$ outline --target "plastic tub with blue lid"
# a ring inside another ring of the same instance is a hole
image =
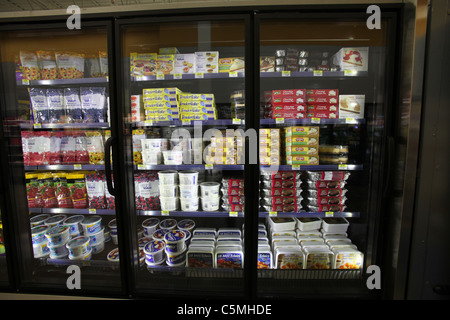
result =
[[[47,241],[45,234],[49,229],[49,227],[44,225],[40,225],[36,226],[31,229],[32,237],[32,245],[37,244],[42,242]]]
[[[90,216],[85,218],[81,224],[83,228],[84,233],[87,234],[91,234],[96,232],[100,230],[101,228],[101,223],[102,219],[100,216],[96,215],[92,216]]]
[[[146,261],[150,262],[151,263],[158,263],[162,260],[165,259],[165,253],[164,249],[166,248],[166,245],[164,241],[159,240],[155,240],[147,243],[144,248],[144,252],[146,256]]]
[[[48,241],[49,245],[54,246],[58,246],[58,245],[67,243],[70,239],[69,228],[68,226],[57,225],[49,229],[45,232],[45,235]]]
[[[30,219],[30,223],[31,227],[34,227],[40,225],[45,224],[45,221],[51,216],[48,214],[42,214],[35,216],[31,218]]]
[[[69,254],[74,257],[81,256],[87,253],[91,249],[90,246],[90,240],[88,236],[79,236],[69,241],[66,246],[69,251]]]
[[[66,215],[54,215],[56,216],[52,216],[45,220],[44,224],[50,227],[55,227],[53,226],[61,225],[63,222],[67,217]]]
[[[172,230],[170,231],[164,235],[164,240],[166,244],[166,251],[175,253],[183,251],[186,247],[185,238],[186,240],[186,234],[181,230]]]
[[[63,225],[65,225],[69,226],[70,230],[70,236],[75,237],[81,234],[82,230],[81,221],[82,223],[85,218],[83,215],[76,215],[67,218],[63,221]]]

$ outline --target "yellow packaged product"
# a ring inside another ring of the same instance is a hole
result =
[[[285,143],[287,147],[288,145],[295,146],[313,146],[318,147],[319,143],[319,138],[317,137],[296,136],[295,136],[285,137]]]
[[[214,102],[214,94],[208,93],[210,94],[200,93],[182,93],[180,94],[179,95],[179,99],[182,100],[192,100],[210,102]]]
[[[285,133],[286,137],[299,135],[301,136],[318,137],[319,135],[319,127],[303,126],[292,126],[294,127],[289,127],[285,128]]]
[[[180,115],[180,119],[181,121],[185,121],[206,120],[215,120],[216,118],[215,114],[213,115],[205,114],[187,113],[181,113]]]
[[[173,74],[175,56],[172,54],[169,54],[165,55],[159,55],[157,56],[156,65],[157,74],[165,74],[163,75]]]
[[[167,102],[176,102],[178,101],[177,96],[177,94],[161,93],[153,94],[149,94],[147,93],[143,95],[143,101],[160,102],[162,101]]]
[[[131,76],[147,76],[156,74],[156,65],[157,53],[130,53],[130,72]]]
[[[167,88],[149,88],[143,89],[143,95],[162,94],[175,94],[177,95],[182,93],[183,92],[179,89],[175,87],[169,87]]]
[[[286,161],[288,165],[318,165],[319,163],[319,156],[286,156]]]
[[[132,136],[133,156],[133,162],[135,165],[144,163],[142,161],[142,152],[141,154],[142,148],[141,139],[145,139],[146,137],[145,130],[141,129],[137,129],[132,131]]]
[[[208,101],[184,99],[180,99],[179,102],[180,107],[193,107],[204,108],[202,107],[211,108],[215,108],[215,103],[212,101]]]
[[[297,156],[301,155],[316,156],[319,154],[318,148],[316,147],[296,146],[292,146],[288,145],[287,147],[286,145],[286,155],[289,156]]]
[[[144,109],[151,108],[178,108],[178,104],[177,102],[167,101],[144,101]]]
[[[104,151],[103,137],[101,132],[99,131],[86,131],[85,133],[87,140],[87,150],[89,154],[89,163],[93,165],[104,165],[105,156]]]

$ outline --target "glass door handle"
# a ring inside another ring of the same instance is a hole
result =
[[[106,182],[108,191],[111,195],[115,196],[115,190],[113,184],[112,178],[111,159],[111,150],[112,146],[115,141],[115,138],[111,137],[109,137],[105,142],[105,170]]]

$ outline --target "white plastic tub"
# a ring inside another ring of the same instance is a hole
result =
[[[183,161],[183,151],[179,150],[165,150],[167,151],[163,151],[164,164],[171,165],[181,165]]]
[[[50,252],[50,258],[55,259],[59,259],[68,255],[68,250],[65,244],[61,244],[54,246],[48,245]]]
[[[198,197],[198,186],[196,185],[179,185],[179,191],[180,198],[191,198]]]
[[[297,220],[297,227],[300,231],[304,231],[319,230],[321,227],[322,223],[322,219],[313,217],[302,217],[300,218],[296,218]]]
[[[90,239],[90,244],[91,246],[95,245],[99,243],[103,243],[105,239],[104,236],[104,228],[103,228],[98,231],[90,234],[88,236]]]
[[[190,246],[188,250],[186,255],[187,267],[204,268],[214,268],[214,247],[210,246],[198,246]]]
[[[68,226],[56,226],[55,227],[48,229],[45,233],[45,237],[47,238],[49,246],[56,246],[67,243],[70,239],[69,228]]]
[[[46,256],[49,255],[50,250],[49,252],[48,242],[47,240],[43,240],[45,241],[35,244],[33,244],[33,252],[34,258],[41,258]]]
[[[54,215],[56,216],[52,216],[45,220],[44,224],[50,227],[50,228],[59,225],[61,225],[63,222],[67,217],[66,215]]]
[[[159,185],[160,197],[178,197],[178,186],[174,185]]]
[[[180,198],[180,203],[182,212],[183,211],[197,211],[199,207],[199,198],[197,197],[193,197],[191,198]]]
[[[333,269],[360,269],[363,267],[363,263],[364,257],[363,253],[356,249],[348,247],[343,248],[336,248],[332,251],[334,252]]]
[[[177,226],[177,221],[174,219],[172,219],[168,218],[170,219],[165,219],[161,221],[159,225],[160,229],[168,231],[174,230]]]
[[[304,247],[305,257],[305,269],[331,269],[333,266],[334,255],[332,251],[327,248],[320,246],[313,246],[309,247]]]
[[[171,230],[165,234],[164,237],[164,241],[166,244],[166,248],[164,249],[168,252],[177,253],[184,251],[186,247],[185,238],[186,240],[186,235],[183,231],[179,230]]]
[[[294,218],[290,217],[268,217],[268,223],[271,232],[282,231],[287,231],[291,230],[291,231],[295,230],[296,225],[296,221]]]
[[[159,151],[143,151],[141,152],[142,156],[142,163],[145,165],[156,165],[161,164],[162,160],[162,153]]]
[[[275,269],[304,269],[304,254],[300,246],[295,247],[278,247],[275,251]]]
[[[191,231],[194,229],[195,225],[195,221],[191,219],[184,219],[180,221],[177,224],[178,229],[185,231]]]
[[[92,254],[97,254],[103,251],[105,247],[105,242],[103,241],[101,242],[99,242],[95,244],[91,244]]]
[[[243,251],[237,247],[221,247],[216,249],[215,254],[215,268],[244,268],[244,258]]]
[[[154,152],[158,151],[161,152],[168,149],[168,139],[160,138],[153,138],[149,139],[141,139],[141,144],[142,152]]]
[[[322,226],[322,230],[326,233],[346,233],[349,226],[349,222],[344,218],[324,218],[323,221]]]
[[[165,258],[165,250],[164,252],[165,246],[166,246],[164,241],[159,240],[155,240],[147,243],[144,247],[144,252],[146,256],[146,261],[153,264],[158,263],[164,260]]]
[[[185,264],[186,258],[186,252],[187,252],[186,248],[179,252],[172,252],[168,250],[167,245],[165,249],[166,259],[166,263],[170,266],[178,266],[181,264]]]
[[[180,185],[192,186],[197,185],[198,181],[198,175],[199,175],[198,171],[190,170],[184,170],[186,171],[182,171],[178,172],[179,182]]]
[[[47,241],[45,234],[49,229],[49,227],[44,225],[37,225],[31,229],[32,239],[32,243],[33,245],[38,244],[42,242]]]
[[[220,183],[216,182],[202,182],[204,183],[200,183],[200,187],[201,195],[202,198],[211,197],[219,197]]]
[[[174,211],[178,210],[178,206],[179,198],[177,197],[160,197],[161,210],[164,211]]]
[[[69,232],[71,237],[75,237],[81,234],[82,230],[82,228],[81,224],[83,221],[85,217],[82,215],[75,215],[67,218],[63,221],[63,225],[67,225],[68,226],[70,230]]]
[[[87,254],[90,249],[90,240],[88,236],[79,236],[69,241],[66,245],[67,248],[69,252],[69,256],[76,257],[78,257]]]
[[[45,221],[51,216],[48,214],[42,214],[35,216],[31,218],[30,219],[30,223],[31,227],[35,227],[36,226],[45,224]]]
[[[158,218],[148,218],[142,222],[142,226],[144,229],[144,234],[147,236],[152,236],[153,234],[157,229],[159,225],[160,221]]]
[[[201,198],[202,210],[205,211],[217,211],[219,208],[220,201],[220,197],[210,197],[206,198]]]
[[[82,227],[85,234],[92,234],[98,232],[100,229],[101,231],[101,225],[102,217],[100,216],[95,215],[93,216],[89,216],[84,219],[83,222],[81,222]]]
[[[159,184],[162,185],[173,185],[171,186],[178,184],[178,172],[174,170],[164,170],[158,172]]]

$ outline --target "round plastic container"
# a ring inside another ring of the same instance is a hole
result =
[[[63,221],[63,225],[65,225],[69,227],[69,232],[71,237],[75,237],[81,234],[82,230],[81,222],[83,222],[84,218],[84,216],[82,215],[76,215],[67,218]]]
[[[90,260],[92,256],[92,252],[93,252],[92,248],[89,248],[89,251],[83,254],[78,256],[74,256],[70,254],[68,256],[70,260]]]
[[[168,149],[168,139],[154,138],[150,139],[141,139],[141,142],[142,152],[150,152],[163,151]]]
[[[47,245],[47,240],[44,241],[40,243],[34,244],[33,245],[33,252],[34,258],[41,258],[46,256],[49,255],[49,248]]]
[[[105,242],[107,242],[111,240],[111,236],[110,229],[107,227],[106,226],[104,232]]]
[[[154,263],[150,262],[148,258],[147,257],[146,255],[145,260],[145,264],[149,267],[151,267],[161,265],[165,262],[166,258],[164,255],[164,258],[162,260],[156,263]]]
[[[36,226],[31,229],[32,237],[32,245],[37,244],[42,242],[47,241],[45,234],[49,229],[49,227],[44,225],[40,225]]]
[[[105,247],[105,242],[103,241],[104,242],[100,242],[95,244],[91,244],[92,252],[92,254],[97,254],[103,251]]]
[[[165,259],[165,255],[164,250],[166,246],[165,242],[160,240],[155,240],[147,243],[144,247],[144,252],[146,256],[146,261],[153,264],[158,263]]]
[[[175,197],[160,197],[161,210],[164,211],[175,211],[179,208],[178,207],[179,198]]]
[[[216,211],[219,209],[220,197],[209,197],[207,198],[201,198],[202,208],[203,211]]]
[[[55,227],[48,229],[45,233],[45,237],[47,238],[49,246],[56,246],[67,243],[70,239],[69,228],[68,226],[56,226]]]
[[[36,226],[45,224],[45,221],[51,216],[48,214],[42,214],[35,216],[31,218],[30,219],[30,223],[31,227],[35,227]]]
[[[155,231],[152,235],[153,240],[162,240],[164,239],[164,235],[169,231],[166,229],[159,229]]]
[[[178,187],[175,185],[160,185],[159,188],[160,193],[160,197],[178,197]]]
[[[162,156],[160,151],[142,151],[142,163],[145,165],[156,165],[161,164]]]
[[[117,245],[118,243],[118,237],[117,233],[115,234],[111,234],[111,237],[113,244]]]
[[[166,246],[165,252],[166,256],[166,263],[170,266],[179,266],[185,264],[186,258],[186,254],[187,252],[186,247],[183,251],[175,253],[168,251]]]
[[[200,184],[201,197],[203,198],[208,197],[219,197],[219,195],[220,183],[216,182],[204,182]]]
[[[66,215],[54,215],[56,216],[52,216],[45,220],[44,224],[50,227],[55,227],[53,226],[61,225],[66,218]]]
[[[191,219],[186,219],[179,221],[177,224],[178,229],[182,230],[183,231],[190,231],[194,229],[195,225],[195,221]]]
[[[110,234],[117,234],[117,224],[116,219],[112,219],[108,224],[108,228],[110,229]]]
[[[179,150],[165,150],[167,151],[163,151],[164,163],[164,164],[171,165],[180,165],[182,164],[183,156],[183,151]]]
[[[84,219],[83,222],[81,222],[82,227],[85,234],[92,234],[98,232],[101,228],[101,223],[102,219],[100,216],[94,215],[95,216],[90,216]]]
[[[186,236],[185,241],[186,246],[188,246],[190,242],[191,236],[191,232],[187,230],[183,230],[183,232],[184,232]]]
[[[81,256],[87,253],[90,249],[90,240],[88,236],[79,236],[69,241],[66,245],[66,246],[69,251],[69,255],[73,257],[76,257]]]
[[[165,234],[164,239],[164,240],[166,244],[166,250],[167,252],[176,253],[182,252],[186,247],[185,238],[186,240],[186,235],[183,231],[179,230],[172,230]]]
[[[183,211],[197,211],[199,207],[199,198],[197,197],[193,197],[195,198],[182,198],[180,199],[181,209]]]
[[[180,171],[178,174],[179,180],[179,184],[182,185],[186,185],[190,186],[197,185],[198,179],[198,175],[199,175],[198,171],[190,170],[186,170],[184,171]]]
[[[179,189],[180,193],[179,192],[180,198],[191,198],[198,197],[198,186],[194,185],[179,185]]]
[[[152,237],[148,236],[140,238],[138,240],[138,246],[140,250],[144,250],[143,249],[147,243],[154,240]]]
[[[158,218],[148,218],[142,222],[142,226],[144,229],[144,235],[148,236],[152,236],[152,234],[156,231],[158,227],[160,222]]]
[[[158,172],[159,184],[162,185],[176,185],[178,182],[178,172],[174,170],[164,170]]]
[[[162,220],[159,226],[160,228],[161,229],[169,231],[175,229],[177,226],[177,221],[174,219],[164,219],[166,220]]]
[[[88,236],[90,240],[90,244],[91,246],[95,245],[99,243],[103,243],[105,238],[104,237],[104,228],[103,228],[98,231],[94,233],[89,234]]]
[[[69,253],[65,244],[59,244],[61,245],[54,246],[48,245],[50,252],[50,257],[54,259],[56,259],[64,257],[68,255],[68,253]]]

